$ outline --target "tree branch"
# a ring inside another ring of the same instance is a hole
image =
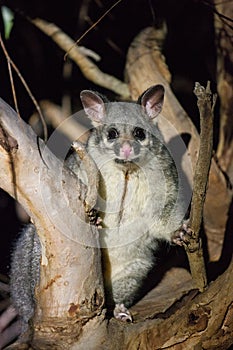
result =
[[[208,176],[211,162],[213,145],[213,126],[214,114],[213,112],[216,100],[216,95],[214,94],[212,100],[212,94],[210,88],[210,82],[208,82],[206,89],[197,82],[195,86],[194,92],[198,99],[197,104],[199,109],[200,117],[200,146],[198,155],[198,159],[196,165],[194,177],[193,196],[191,206],[190,219],[192,226],[193,231],[195,232],[196,238],[198,238],[199,233],[202,221],[203,213],[203,209],[206,193],[206,189],[208,180]]]
[[[200,146],[194,177],[193,193],[191,205],[190,218],[188,226],[190,226],[191,234],[187,239],[185,246],[186,252],[188,256],[191,273],[197,287],[201,292],[207,287],[207,280],[202,245],[202,239],[200,235],[200,231],[203,218],[203,211],[206,194],[207,185],[212,155],[213,139],[213,124],[214,114],[213,112],[216,100],[216,95],[213,95],[213,101],[212,98],[212,94],[210,88],[210,82],[208,82],[206,89],[197,82],[195,87],[194,92],[197,97],[200,116],[200,125],[201,129],[200,138]]]
[[[59,132],[62,132],[71,142],[77,139],[82,142],[86,142],[87,136],[88,128],[82,125],[78,122],[78,118],[75,117],[75,115],[67,117],[60,106],[48,100],[40,100],[40,106],[47,124],[52,126],[54,130],[59,128]],[[38,114],[36,111],[30,118],[29,123],[37,133],[38,118]],[[38,132],[39,135],[39,129]]]
[[[93,82],[98,85],[113,91],[120,96],[125,99],[129,99],[130,95],[127,84],[124,83],[114,77],[102,72],[92,61],[87,58],[71,38],[67,35],[58,27],[54,24],[38,18],[30,20],[33,24],[52,39],[60,48],[66,52],[68,52],[68,56],[77,64],[85,77],[89,80]]]

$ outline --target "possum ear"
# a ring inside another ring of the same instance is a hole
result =
[[[106,114],[105,103],[107,102],[106,99],[99,94],[95,92],[88,90],[83,90],[80,94],[80,98],[85,112],[87,115],[91,120],[94,126],[96,126],[102,123]]]
[[[150,119],[154,119],[161,112],[163,104],[164,98],[164,93],[165,91],[163,86],[161,85],[155,85],[146,90],[143,94],[139,97],[138,102],[143,108]]]

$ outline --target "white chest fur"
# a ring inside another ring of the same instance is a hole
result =
[[[153,236],[156,236],[156,230],[159,230],[160,217],[166,200],[167,193],[165,177],[162,171],[157,167],[153,159],[153,167],[150,163],[144,168],[135,168],[129,169],[118,166],[112,161],[105,164],[100,168],[101,177],[98,206],[102,214],[104,228],[103,237],[104,242],[108,248],[111,247],[127,244],[139,238],[153,228]]]

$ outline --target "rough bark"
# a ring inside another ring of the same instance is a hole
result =
[[[194,92],[197,97],[197,103],[200,115],[200,146],[194,174],[194,181],[189,223],[188,224],[190,231],[188,238],[184,246],[188,257],[191,274],[197,288],[202,292],[207,286],[207,277],[204,258],[201,230],[203,218],[203,211],[211,161],[213,148],[213,132],[214,110],[216,99],[216,95],[212,95],[210,88],[210,82],[208,82],[206,89],[196,82]]]
[[[173,349],[177,350],[206,349],[216,350],[227,349],[232,344],[233,326],[233,320],[232,316],[233,308],[233,293],[230,282],[233,271],[233,264],[232,262],[227,271],[221,276],[203,293],[198,295],[194,298],[191,297],[182,308],[182,304],[176,304],[177,310],[169,318],[169,312],[165,313],[152,321],[146,321],[142,324],[133,325],[127,335],[124,349]]]

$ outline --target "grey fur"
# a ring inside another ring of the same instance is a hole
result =
[[[158,241],[162,239],[170,242],[172,234],[181,224],[183,217],[183,208],[182,201],[178,198],[179,186],[179,180],[175,164],[157,127],[156,116],[160,113],[163,102],[164,90],[162,86],[157,85],[148,89],[138,100],[138,104],[120,102],[106,103],[98,93],[87,91],[81,92],[81,99],[86,113],[92,121],[94,129],[88,141],[87,150],[96,163],[101,175],[98,206],[103,222],[103,228],[100,234],[103,251],[103,265],[107,298],[109,304],[123,305],[122,310],[132,305],[140,296],[143,283],[155,262],[155,256],[158,249]],[[145,133],[139,132],[139,138],[134,136],[137,135],[136,128],[142,129]]]
[[[35,300],[34,296],[35,292],[35,287],[39,280],[39,271],[41,252],[41,247],[39,239],[33,224],[25,225],[17,242],[12,256],[11,267],[11,276],[10,281],[11,297],[22,321],[22,334],[27,330],[29,320],[33,317],[35,305]]]

